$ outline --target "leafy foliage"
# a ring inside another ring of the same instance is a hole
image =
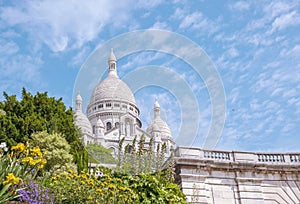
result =
[[[20,101],[17,100],[16,95],[9,96],[8,94],[4,92],[4,101],[0,102],[0,142],[6,142],[10,146],[14,145],[19,142],[25,142],[31,139],[32,134],[38,132],[45,131],[50,134],[55,133],[61,133],[67,142],[71,145],[70,152],[72,154],[75,161],[78,165],[78,171],[86,170],[88,166],[88,157],[81,140],[79,138],[80,133],[74,123],[73,112],[71,108],[67,109],[62,101],[62,98],[57,99],[48,96],[47,92],[43,93],[38,93],[33,96],[23,88],[22,93],[22,97]]]
[[[139,140],[135,137],[131,145],[127,144],[123,150],[123,137],[120,141],[119,145],[118,166],[117,171],[127,174],[141,174],[158,172],[163,170],[164,166],[168,166],[168,164],[164,164],[166,144],[164,142],[162,145],[158,144],[154,152],[153,137],[146,146],[144,135]]]
[[[106,148],[100,144],[96,143],[90,143],[85,146],[85,147],[90,156],[91,156],[92,162],[98,163],[111,164],[116,164],[117,162],[112,155],[112,150]]]
[[[128,175],[121,174],[105,168],[101,168],[100,171],[104,173],[102,177],[98,177],[84,173],[77,174],[70,171],[68,173],[64,173],[58,176],[53,177],[49,185],[50,189],[55,193],[55,203],[134,203],[155,203],[159,204],[168,203],[187,203],[184,195],[176,184],[172,183],[166,181],[165,175],[163,172],[154,174]]]
[[[122,180],[118,178],[113,178],[108,174],[102,178],[98,178],[94,176],[91,176],[83,171],[79,174],[69,171],[68,173],[64,173],[57,176],[53,177],[48,187],[55,193],[55,203],[119,203],[132,203],[135,198],[135,194],[133,192],[129,187],[122,183]]]
[[[62,101],[62,98],[57,99],[48,96],[47,92],[43,93],[38,93],[34,96],[32,95],[23,88],[22,93],[22,98],[19,102],[15,95],[10,96],[4,92],[4,101],[0,102],[0,109],[6,114],[0,114],[0,140],[7,142],[9,146],[13,145],[19,142],[26,142],[30,138],[33,133],[43,131],[50,133],[60,133],[64,135],[69,144],[71,144],[79,140],[78,137],[78,132],[76,127],[73,122],[73,113],[71,108],[67,109]]]
[[[42,151],[46,153],[47,164],[45,166],[43,170],[45,172],[49,172],[52,174],[56,174],[61,172],[66,171],[69,169],[76,169],[76,167],[73,163],[73,158],[71,154],[69,153],[71,148],[71,146],[70,146],[62,135],[57,133],[49,134],[45,131],[41,132],[32,134],[32,138],[31,142],[34,146],[38,146],[40,147]]]

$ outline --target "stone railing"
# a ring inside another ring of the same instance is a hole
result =
[[[285,162],[284,155],[282,154],[262,154],[258,153],[257,155],[259,163],[260,162]]]
[[[290,161],[293,162],[300,162],[300,154],[290,154]]]
[[[230,151],[207,150],[198,148],[188,147],[178,147],[175,151],[175,157],[189,158],[193,159],[212,160],[230,162],[249,162],[277,164],[288,163],[295,163],[300,164],[300,153],[270,153],[252,152]]]
[[[230,156],[229,152],[215,151],[211,151],[203,150],[204,154],[204,158],[210,159],[225,160],[230,160]]]

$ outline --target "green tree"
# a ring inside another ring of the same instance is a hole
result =
[[[71,148],[71,147],[62,135],[57,133],[49,134],[45,131],[41,132],[40,132],[32,134],[32,138],[30,142],[31,142],[33,146],[39,146],[42,151],[46,153],[46,158],[47,162],[44,167],[43,172],[50,172],[50,174],[56,174],[64,171],[68,171],[69,169],[73,170],[77,169],[73,162],[73,156],[69,153]]]
[[[16,95],[9,96],[8,94],[4,92],[4,101],[0,102],[0,107],[6,114],[0,114],[1,119],[0,128],[1,139],[12,143],[25,142],[34,132],[45,131],[49,133],[60,133],[64,135],[66,140],[71,144],[79,140],[77,128],[74,124],[73,112],[71,108],[67,109],[62,101],[62,98],[57,99],[48,96],[47,92],[43,93],[38,93],[34,96],[32,95],[23,88],[22,93],[22,97],[20,101],[17,100]],[[10,142],[8,138],[12,140]]]
[[[78,165],[78,172],[87,168],[87,153],[79,137],[80,132],[74,123],[74,118],[72,109],[66,107],[62,101],[62,98],[57,99],[53,97],[48,96],[47,92],[34,94],[28,93],[24,87],[22,90],[22,97],[20,101],[17,100],[16,95],[9,96],[8,94],[4,92],[4,100],[0,102],[0,107],[1,111],[0,118],[0,142],[6,142],[10,146],[14,145],[19,142],[24,142],[28,141],[33,133],[44,131],[50,134],[55,133],[60,133],[71,146],[70,154],[71,153],[75,161]]]
[[[116,159],[112,156],[112,150],[107,148],[106,148],[100,144],[96,143],[90,143],[86,145],[86,149],[88,153],[91,158],[91,162],[93,162],[105,164],[115,164],[117,163]]]

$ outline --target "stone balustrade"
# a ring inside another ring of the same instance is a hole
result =
[[[258,158],[258,161],[261,162],[285,162],[284,157],[284,155],[282,154],[257,154]]]
[[[300,203],[300,152],[293,153],[273,152],[255,152],[233,151],[224,151],[203,149],[191,147],[179,147],[174,151],[175,177],[175,181],[180,187],[186,196],[189,203],[198,204],[198,203],[209,204],[218,203],[227,204],[231,204],[235,203],[244,204],[286,203]]]
[[[182,157],[194,159],[211,160],[223,161],[234,162],[245,162],[268,163],[277,164],[286,163],[300,163],[300,153],[271,153],[253,152],[231,151],[227,151],[209,150],[197,148],[185,147],[178,147],[175,151],[175,157]]]
[[[217,151],[211,151],[203,150],[204,154],[204,158],[210,159],[225,160],[230,160],[230,156],[229,152]]]
[[[300,163],[300,154],[291,154],[289,155],[290,157],[290,161],[292,162],[296,162]]]

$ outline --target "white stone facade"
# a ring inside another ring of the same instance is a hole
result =
[[[180,186],[182,190],[186,195],[189,203],[218,204],[271,204],[276,203],[285,204],[300,203],[300,153],[267,153],[245,152],[205,150],[197,148],[178,147],[175,151],[176,175],[176,181]]]
[[[108,74],[106,78],[97,85],[90,99],[90,102],[87,108],[87,116],[84,115],[82,111],[82,99],[79,93],[76,99],[75,124],[82,130],[84,145],[93,142],[99,143],[107,148],[111,148],[116,156],[119,146],[119,141],[125,136],[125,140],[123,146],[124,147],[128,144],[130,145],[136,136],[138,141],[144,134],[147,145],[152,137],[155,145],[151,148],[155,149],[158,144],[162,145],[165,142],[167,146],[166,157],[170,155],[170,149],[175,148],[175,143],[172,138],[171,132],[166,122],[161,119],[160,114],[160,108],[158,102],[155,102],[154,107],[155,117],[146,131],[143,130],[141,121],[139,117],[140,113],[139,109],[136,103],[135,98],[130,88],[118,77],[117,70],[117,61],[112,49],[108,61]]]

